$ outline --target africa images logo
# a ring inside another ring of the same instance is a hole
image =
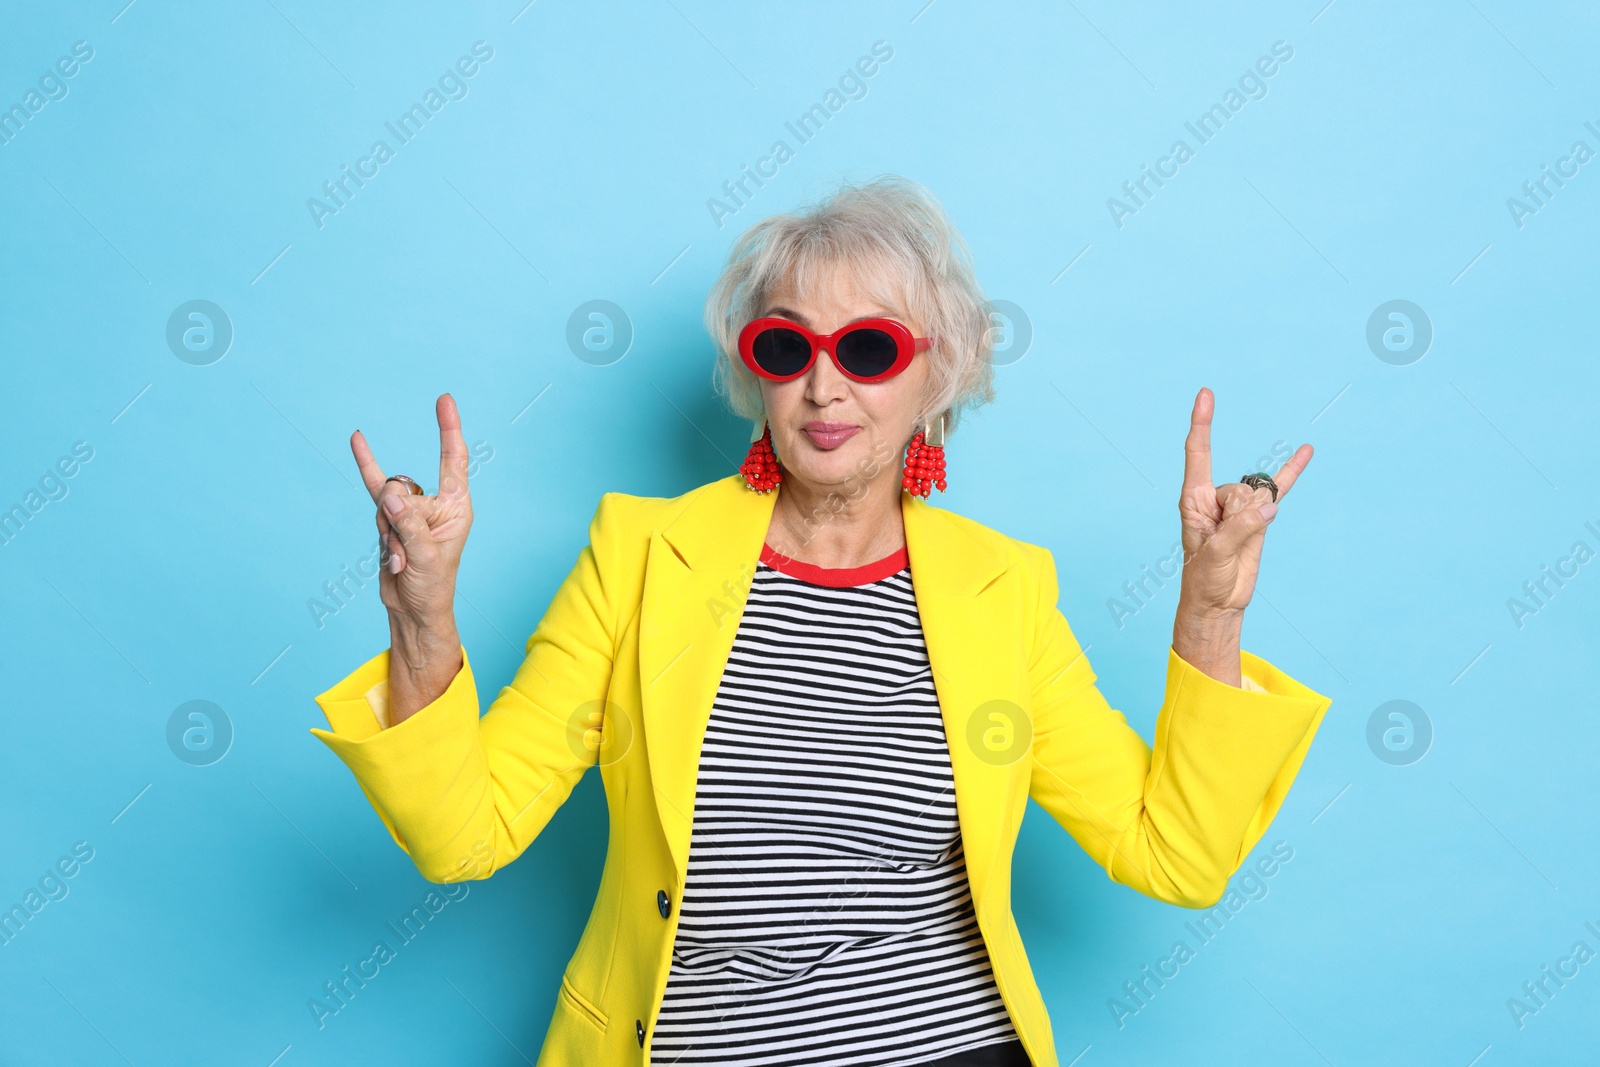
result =
[[[1125,227],[1125,219],[1139,213],[1165,184],[1179,175],[1182,166],[1195,158],[1198,148],[1205,145],[1220,133],[1233,116],[1241,112],[1249,102],[1263,100],[1269,93],[1268,82],[1295,56],[1293,46],[1281,39],[1271,44],[1271,55],[1263,55],[1237,79],[1236,87],[1230,86],[1215,103],[1183,126],[1196,142],[1192,147],[1185,138],[1176,138],[1167,154],[1156,159],[1153,167],[1142,163],[1139,176],[1122,183],[1123,198],[1114,196],[1107,199],[1106,206],[1111,220],[1119,231]]]
[[[324,198],[312,197],[305,202],[312,219],[319,230],[324,228],[326,218],[341,211],[369,181],[377,177],[382,166],[396,157],[397,148],[410,142],[434,115],[442,111],[448,102],[465,99],[469,91],[467,80],[475,76],[494,56],[494,50],[482,39],[472,45],[471,56],[463,55],[437,79],[437,84],[426,89],[420,101],[414,103],[395,120],[383,124],[396,141],[394,146],[381,139],[373,143],[367,155],[356,160],[354,170],[347,164],[341,164],[339,176],[322,183]]]

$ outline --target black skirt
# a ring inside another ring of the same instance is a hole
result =
[[[950,1056],[924,1063],[920,1067],[1033,1067],[1020,1040],[1012,1040],[1004,1043],[989,1045],[963,1051]]]

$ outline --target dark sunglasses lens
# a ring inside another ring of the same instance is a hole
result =
[[[808,340],[796,330],[775,327],[761,331],[755,338],[751,346],[756,364],[771,375],[786,376],[797,374],[805,368],[810,359],[811,349]]]
[[[895,339],[887,332],[873,328],[863,328],[848,332],[839,340],[837,353],[841,365],[851,373],[860,377],[875,377],[888,371],[896,361],[898,351]]]

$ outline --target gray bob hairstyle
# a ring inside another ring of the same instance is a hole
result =
[[[929,417],[945,414],[947,429],[953,429],[962,410],[993,400],[992,332],[986,299],[977,281],[966,244],[932,194],[914,180],[885,175],[861,186],[844,182],[837,191],[797,213],[772,216],[754,225],[739,238],[707,300],[704,322],[719,351],[712,382],[735,414],[759,424],[764,417],[758,378],[745,367],[738,353],[738,335],[743,326],[761,313],[770,293],[789,280],[802,297],[827,289],[839,269],[848,270],[862,290],[890,310],[913,320],[936,342],[926,350],[931,374],[923,412]]]

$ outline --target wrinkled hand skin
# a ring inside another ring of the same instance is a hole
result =
[[[452,396],[444,394],[435,402],[440,444],[438,493],[415,496],[405,483],[388,480],[360,430],[355,431],[350,442],[360,473],[376,507],[376,522],[384,549],[379,595],[389,614],[391,641],[389,688],[390,726],[396,725],[443,694],[464,663],[453,608],[458,569],[473,517],[468,481],[469,453],[462,434],[459,413]]]
[[[1184,555],[1180,597],[1175,619],[1172,648],[1176,654],[1208,675],[1235,687],[1240,686],[1240,637],[1244,610],[1250,602],[1257,580],[1266,531],[1281,504],[1314,454],[1311,444],[1302,444],[1273,476],[1279,490],[1276,504],[1268,487],[1254,488],[1237,481],[1216,486],[1212,480],[1210,437],[1215,398],[1210,389],[1202,388],[1196,396],[1185,446],[1184,480],[1179,503]]]

